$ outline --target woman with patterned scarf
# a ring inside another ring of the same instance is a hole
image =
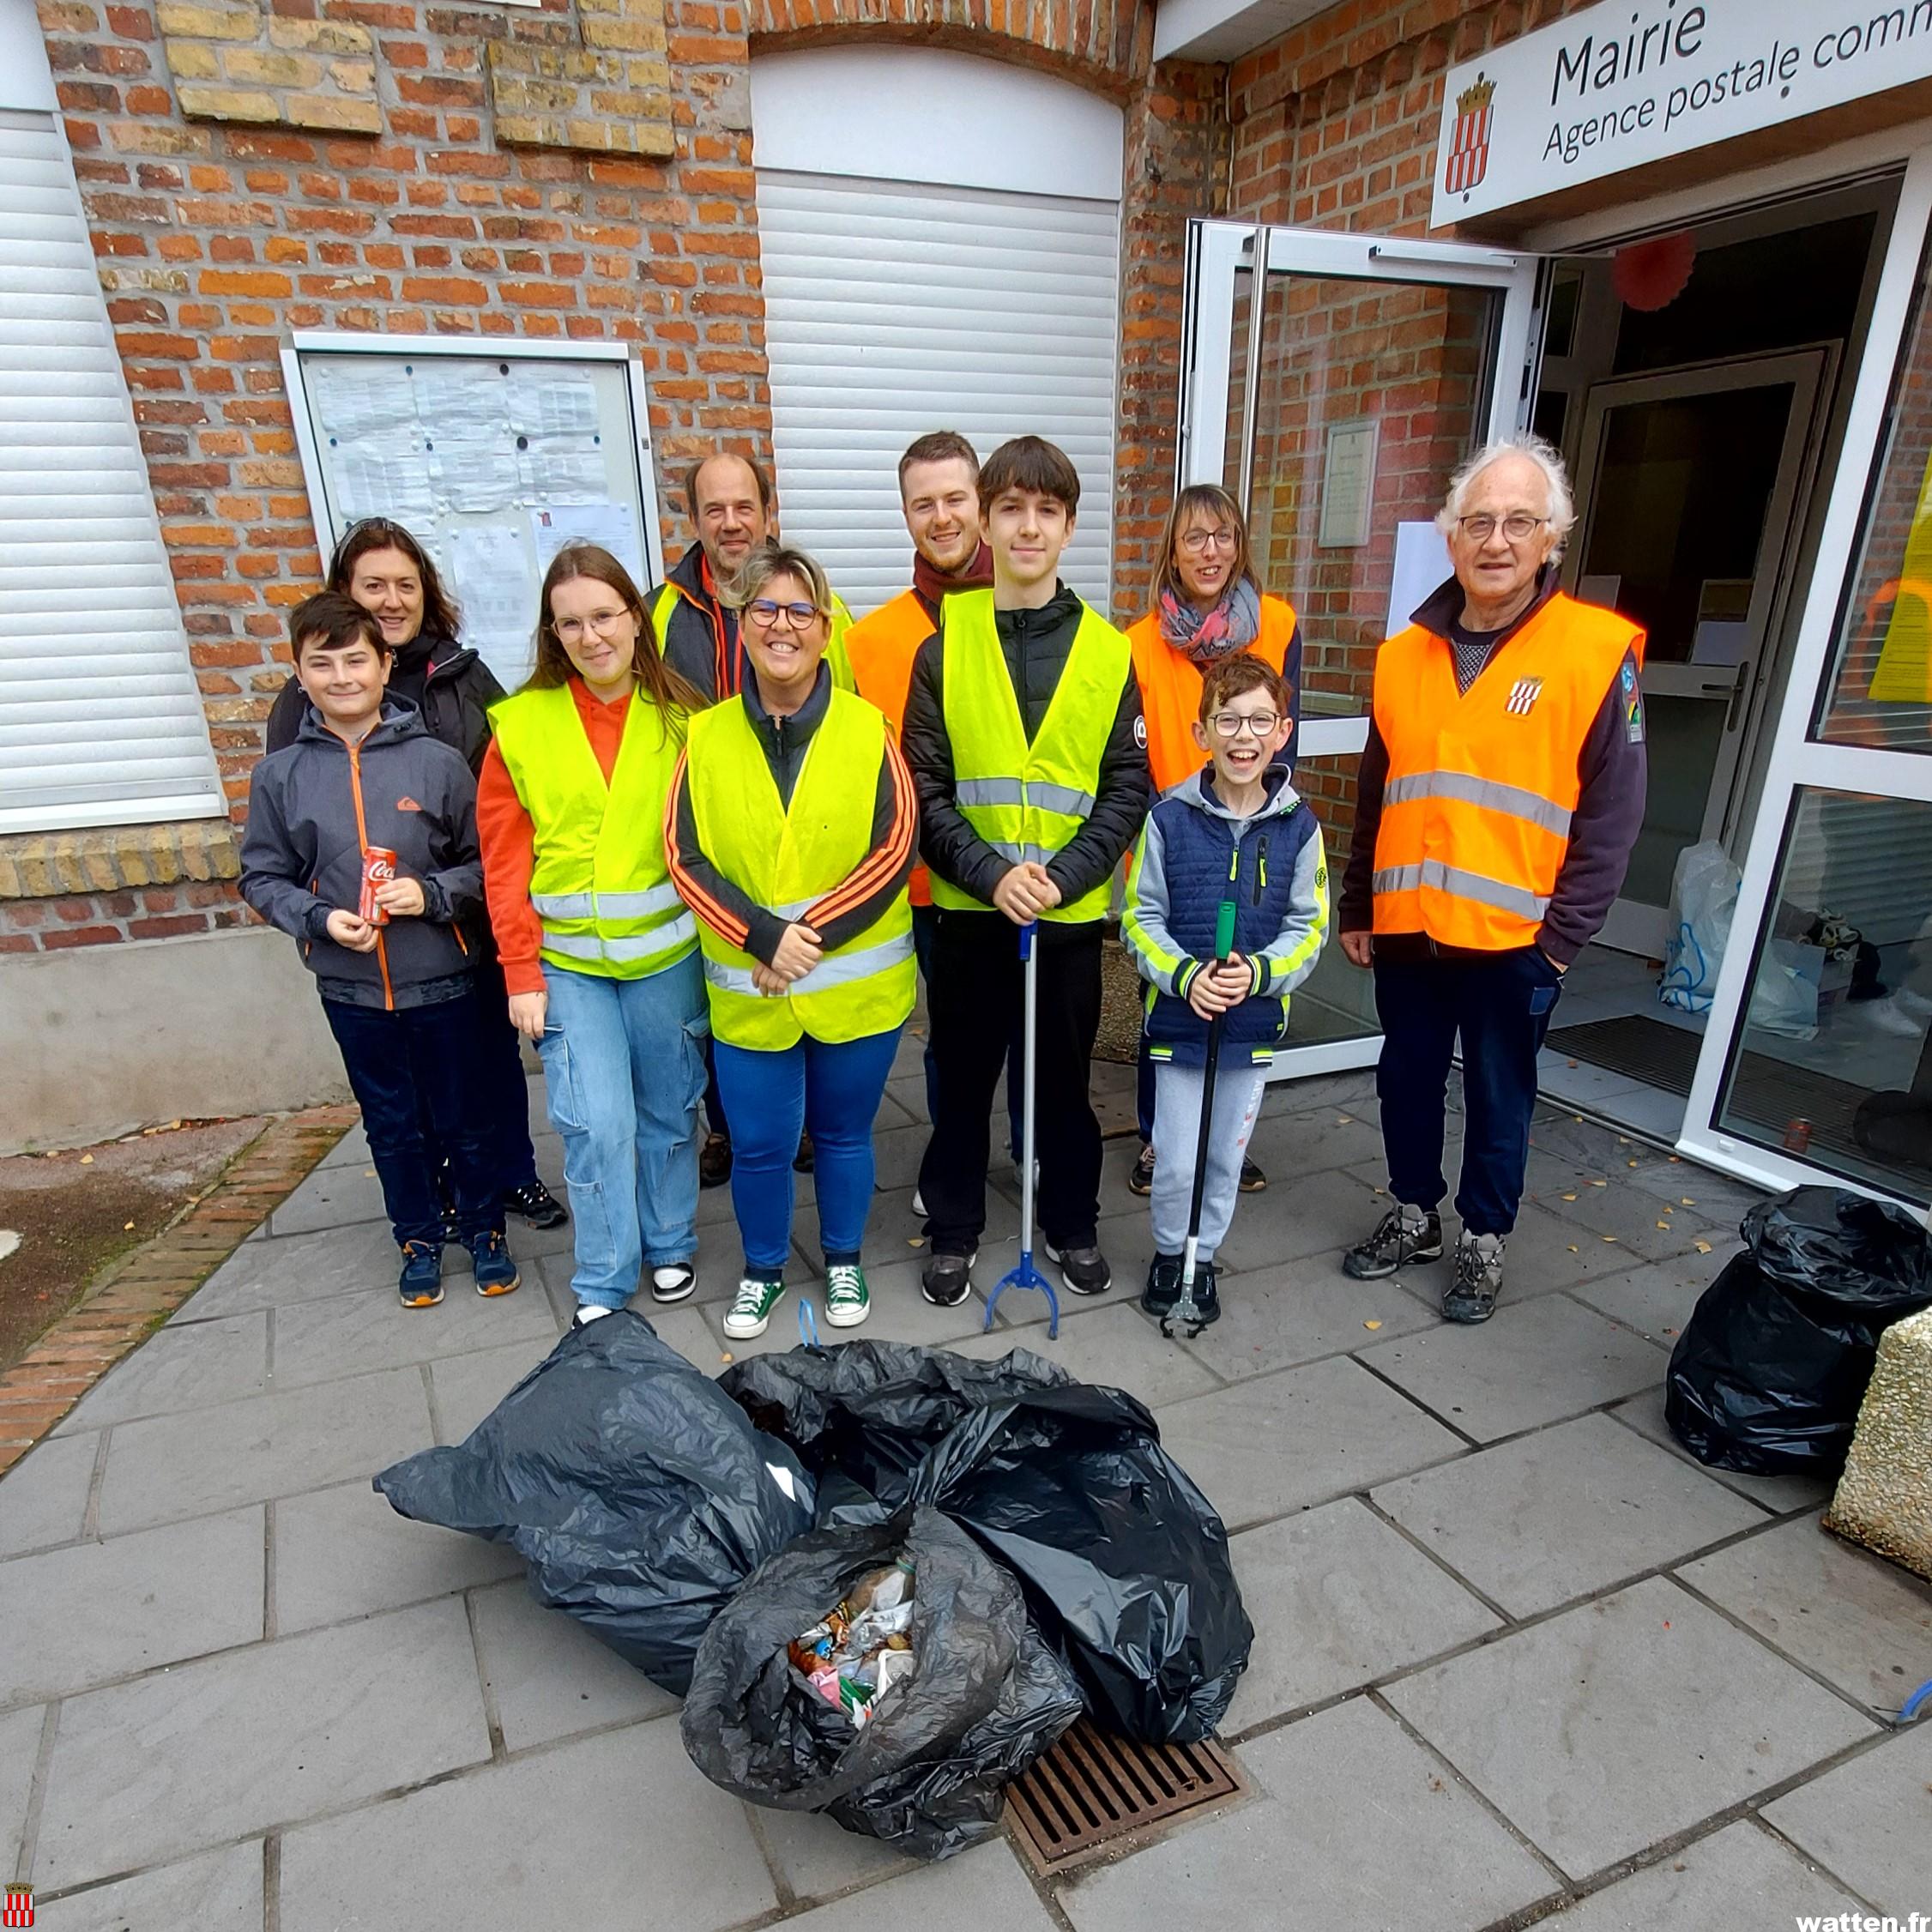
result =
[[[1216,661],[1246,650],[1262,659],[1286,679],[1293,701],[1300,696],[1301,647],[1295,613],[1285,601],[1263,592],[1253,569],[1246,520],[1234,495],[1218,485],[1194,484],[1179,491],[1166,527],[1154,609],[1127,631],[1143,703],[1150,768],[1156,792],[1163,792],[1195,773],[1207,760],[1191,728],[1198,717],[1204,673]],[[1153,1184],[1153,1078],[1144,1041],[1140,1060],[1138,1111],[1142,1149],[1128,1181],[1132,1192],[1148,1196]],[[1257,1163],[1244,1158],[1240,1186],[1244,1192],[1259,1192],[1267,1182]],[[1292,768],[1296,740],[1291,736],[1281,758]]]

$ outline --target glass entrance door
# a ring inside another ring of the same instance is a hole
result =
[[[1673,869],[1685,848],[1722,835],[1733,782],[1747,741],[1756,678],[1784,603],[1794,516],[1812,444],[1815,407],[1826,375],[1826,351],[1816,349],[1597,383],[1588,393],[1576,480],[1584,525],[1564,562],[1567,589],[1644,625],[1647,633],[1643,684],[1650,744],[1651,778],[1646,812],[1622,893],[1599,937],[1604,945],[1656,959],[1665,951]]]
[[[1524,421],[1537,259],[1490,249],[1222,222],[1198,222],[1191,233],[1192,353],[1184,396],[1183,480],[1223,482],[1244,502],[1262,585],[1295,607],[1304,649],[1295,782],[1320,819],[1336,893],[1350,850],[1356,761],[1366,740],[1375,649],[1450,572],[1446,552],[1432,522],[1451,470],[1474,447]],[[1290,1005],[1290,1050],[1277,1057],[1277,1078],[1371,1063],[1378,1043],[1371,981],[1332,945]]]

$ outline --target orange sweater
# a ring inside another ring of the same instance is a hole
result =
[[[486,897],[506,987],[510,995],[545,991],[540,960],[541,922],[530,901],[530,884],[534,866],[534,827],[519,797],[496,743],[492,740],[478,779],[477,824],[482,851]],[[614,771],[629,707],[627,690],[623,701],[607,703],[592,694],[579,678],[568,683],[588,739],[607,784]]]

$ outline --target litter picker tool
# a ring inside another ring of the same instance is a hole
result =
[[[1218,1059],[1225,1014],[1217,1011],[1209,1023],[1203,1078],[1201,1106],[1180,1296],[1173,1309],[1161,1319],[1162,1333],[1171,1339],[1178,1325],[1185,1329],[1184,1340],[1198,1336],[1205,1324],[1195,1296],[1198,1237],[1206,1177]],[[1235,902],[1231,898],[1222,901],[1217,910],[1215,966],[1225,964],[1232,952],[1236,911]]]
[[[1048,1340],[1057,1340],[1059,1309],[1056,1291],[1034,1263],[1035,1142],[1035,1084],[1037,992],[1036,921],[1028,921],[1019,930],[1019,948],[1023,967],[1024,999],[1023,1144],[1022,1148],[1022,1217],[1019,1258],[1017,1265],[999,1279],[988,1296],[983,1331],[991,1331],[999,1295],[1009,1287],[1041,1290],[1045,1295],[1049,1313]]]

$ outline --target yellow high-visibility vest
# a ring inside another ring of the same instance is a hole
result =
[[[697,942],[697,925],[671,883],[663,834],[664,810],[682,743],[682,723],[637,693],[632,696],[613,776],[607,783],[568,685],[521,691],[491,707],[491,721],[506,770],[534,830],[534,862],[529,896],[544,928],[540,957],[555,967],[615,980],[646,977],[689,955]]]
[[[699,844],[718,870],[759,904],[790,921],[797,919],[858,868],[870,849],[880,768],[886,757],[886,722],[873,707],[836,687],[807,746],[788,806],[783,802],[740,696],[697,715],[691,721],[685,781]],[[782,1051],[806,1035],[833,1044],[890,1030],[910,1015],[916,991],[909,902],[903,886],[884,914],[850,941],[830,951],[783,996],[764,996],[752,981],[754,958],[702,921],[698,927],[714,1034],[724,1042],[753,1050]]]
[[[1132,662],[1128,638],[1086,606],[1056,690],[1030,746],[998,635],[992,589],[954,593],[943,603],[943,710],[953,758],[956,803],[979,836],[1015,865],[1029,859],[1044,863],[1069,842],[1092,812],[1102,764]],[[1070,924],[1103,919],[1109,907],[1112,881],[1107,878],[1074,902],[1060,903],[1041,916]],[[985,904],[935,871],[931,877],[933,903],[943,908],[985,909]]]

